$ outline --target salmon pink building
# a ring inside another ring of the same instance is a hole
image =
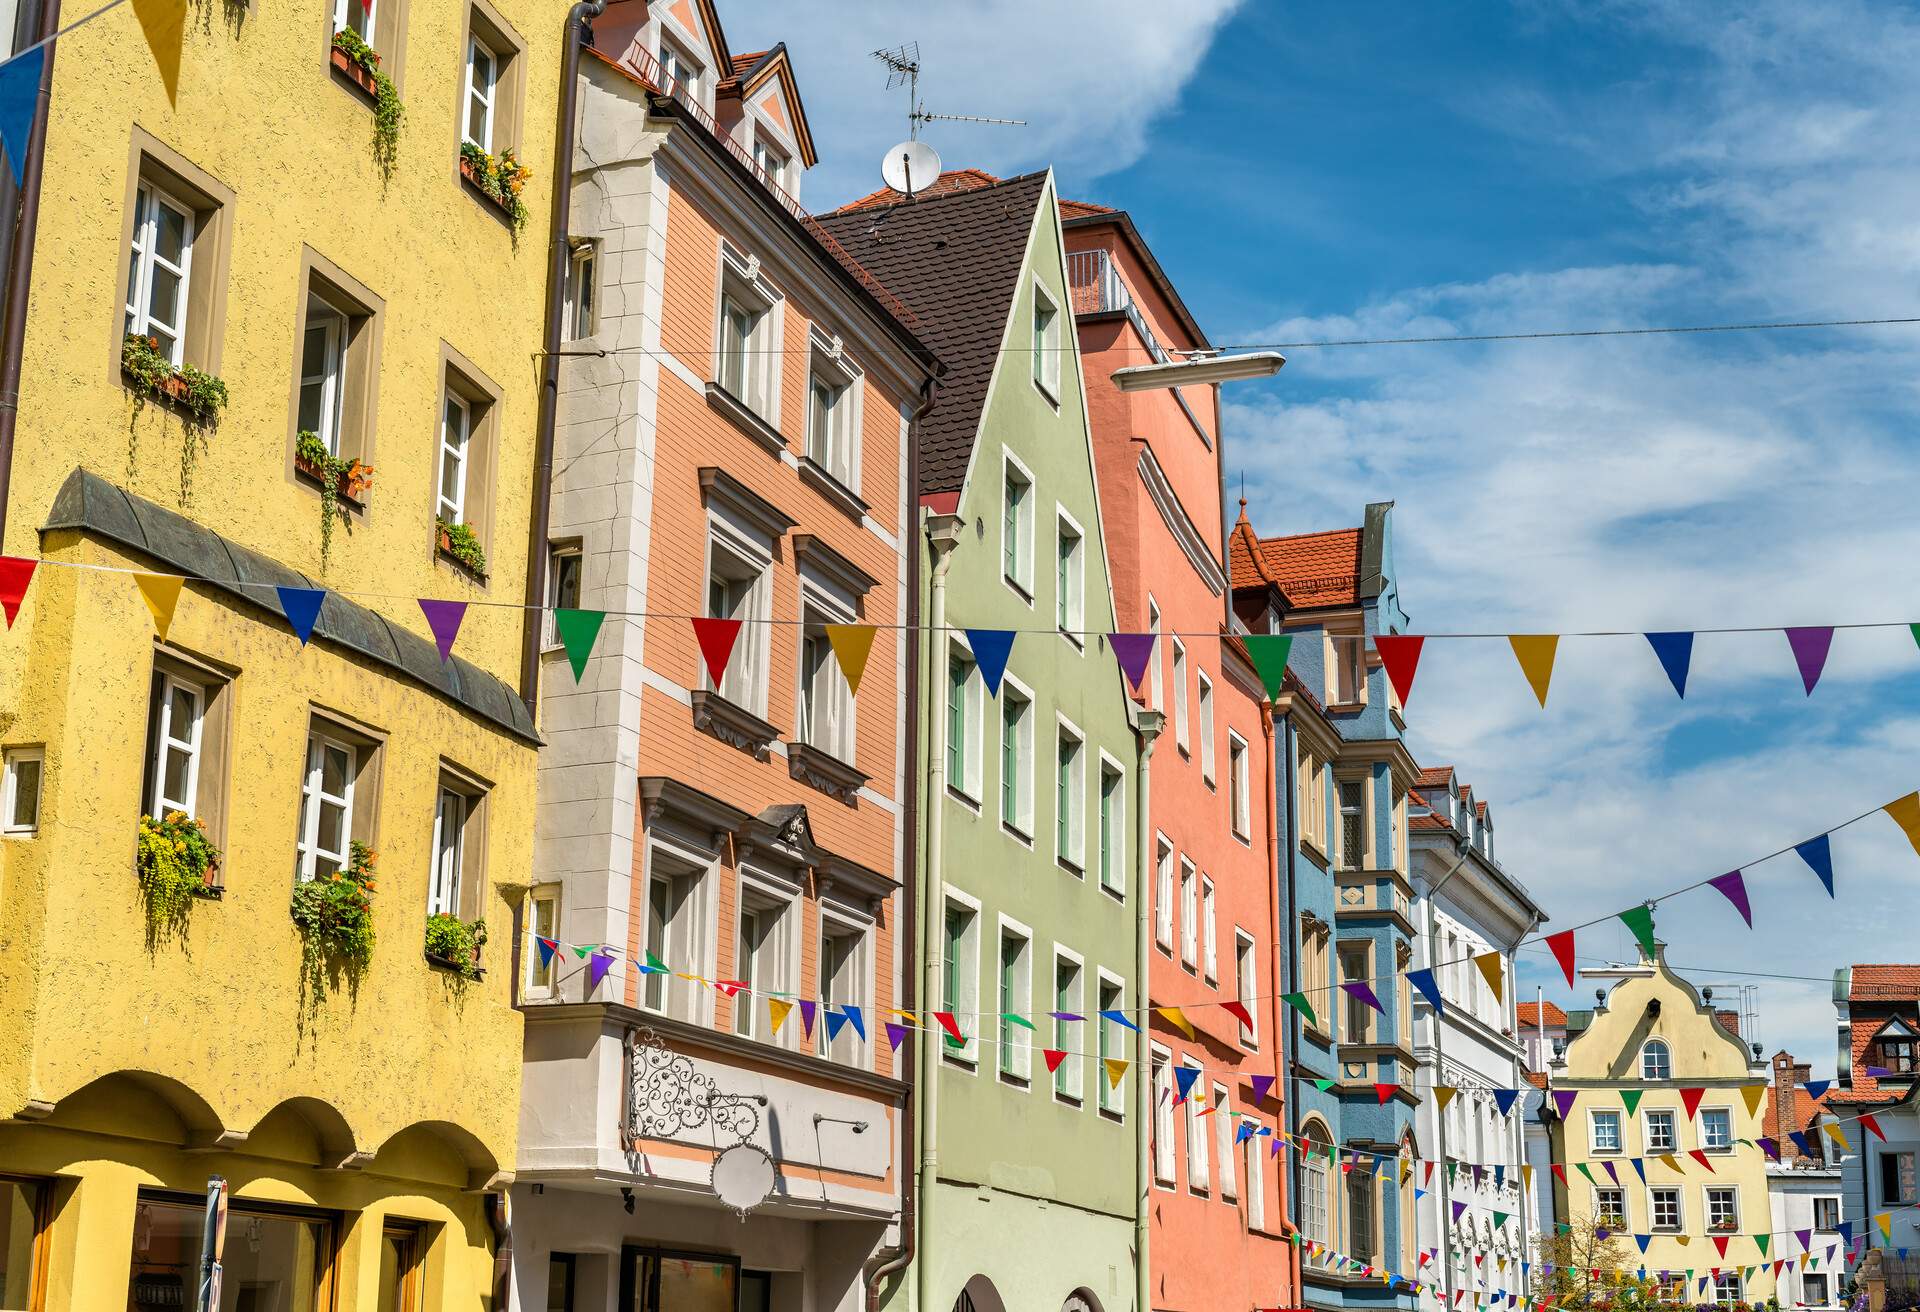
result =
[[[527,895],[519,997],[527,1017],[523,1117],[514,1212],[517,1307],[582,1312],[854,1312],[871,1273],[898,1246],[906,1085],[884,1030],[903,984],[914,819],[906,716],[909,438],[936,366],[887,296],[849,264],[794,199],[814,149],[785,47],[734,55],[710,3],[615,0],[598,19],[582,71],[572,199],[567,333],[551,510],[551,605],[577,613],[551,632],[544,660],[534,886]],[[878,626],[847,664],[827,626]],[[578,648],[579,612],[604,612],[589,657]],[[691,619],[723,620],[727,641],[702,649]]]
[[[1294,1304],[1297,1284],[1284,1175],[1274,1151],[1288,1085],[1273,1001],[1281,973],[1273,824],[1273,725],[1258,678],[1239,640],[1230,636],[1218,388],[1194,387],[1123,393],[1109,379],[1116,368],[1169,361],[1171,352],[1206,347],[1206,338],[1125,212],[1066,201],[1061,206],[1118,629],[1157,635],[1137,699],[1166,717],[1152,761],[1147,827],[1150,1038],[1148,1246],[1151,1308],[1175,1312],[1231,1312]]]

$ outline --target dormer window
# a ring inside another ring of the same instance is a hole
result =
[[[701,66],[681,48],[663,34],[660,41],[658,59],[668,93],[678,92],[697,102],[700,98]]]
[[[789,191],[789,159],[783,151],[757,135],[753,150],[754,162],[764,181],[782,191]]]

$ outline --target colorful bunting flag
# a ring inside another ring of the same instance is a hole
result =
[[[1174,1102],[1176,1106],[1187,1100],[1193,1087],[1201,1073],[1201,1068],[1182,1065],[1175,1068],[1174,1073],[1176,1088]]]
[[[1343,991],[1384,1015],[1384,1010],[1367,981],[1354,980],[1343,982],[1340,986]]]
[[[39,87],[48,47],[42,45],[23,53],[0,64],[0,150],[4,151],[16,187],[23,183],[23,170],[37,107]]]
[[[1850,1143],[1838,1124],[1829,1122],[1820,1127],[1840,1146],[1843,1151],[1851,1151]]]
[[[846,1024],[846,1017],[840,1012],[828,1009],[825,1014],[825,1020],[828,1041],[831,1042],[837,1038],[840,1031]]]
[[[1795,851],[1820,879],[1830,898],[1835,896],[1833,871],[1829,835],[1823,834],[1796,845]]]
[[[536,936],[536,945],[538,949],[540,958],[540,966],[545,969],[550,967],[558,949],[558,942],[552,939]]]
[[[977,668],[981,675],[990,696],[997,696],[1017,633],[1013,630],[981,629],[965,629],[965,635]]]
[[[1251,1031],[1256,1027],[1251,1013],[1245,1004],[1237,1000],[1227,1000],[1220,1004],[1222,1009],[1239,1021],[1241,1025]]]
[[[1887,804],[1882,808],[1899,826],[1915,850],[1916,854],[1920,854],[1920,792],[1914,792]]]
[[[1067,1055],[1065,1051],[1049,1048],[1042,1049],[1047,1071],[1051,1074],[1056,1072]]]
[[[1110,1087],[1117,1089],[1127,1070],[1129,1063],[1126,1059],[1110,1058],[1105,1061]]]
[[[1692,1120],[1695,1116],[1698,1108],[1704,1097],[1705,1089],[1701,1087],[1684,1088],[1679,1089],[1680,1096],[1687,1119]]]
[[[154,621],[157,635],[162,642],[166,641],[167,635],[185,579],[181,576],[145,573],[137,573],[133,576]],[[18,609],[16,601],[8,611],[8,620],[10,628],[13,612]]]
[[[1566,1120],[1577,1098],[1577,1091],[1565,1090],[1555,1090],[1552,1095],[1560,1119]]]
[[[1627,1116],[1631,1118],[1636,1115],[1637,1107],[1645,1091],[1641,1089],[1621,1089],[1620,1094]]]
[[[1260,678],[1270,701],[1278,699],[1283,686],[1285,672],[1294,635],[1245,634],[1241,639]]]
[[[935,1019],[946,1032],[951,1043],[955,1045],[964,1044],[963,1036],[958,1028],[953,1012],[936,1011],[932,1013]]]
[[[1100,1016],[1127,1029],[1138,1032],[1139,1027],[1132,1021],[1124,1011],[1113,1009],[1100,1011]]]
[[[1432,1090],[1439,1110],[1443,1113],[1458,1091],[1455,1087],[1435,1085]],[[1429,1173],[1431,1169],[1431,1163],[1429,1163]]]
[[[1694,637],[1693,632],[1659,632],[1643,634],[1653,649],[1678,696],[1684,699]]]
[[[895,1021],[887,1021],[884,1026],[890,1049],[896,1051],[905,1037],[908,1031],[907,1027]]]
[[[585,667],[605,618],[604,611],[557,608],[554,612],[555,631],[565,650],[577,684],[583,677]]]
[[[1834,632],[1833,627],[1789,627],[1785,631],[1807,695],[1811,694],[1820,677],[1827,659]]]
[[[308,644],[326,595],[324,590],[278,586],[276,590],[284,614],[303,647]]]
[[[1036,1028],[1032,1022],[1024,1016],[1017,1013],[1001,1013],[1001,1019],[1008,1024],[1032,1031]]]
[[[1501,1116],[1509,1115],[1519,1093],[1519,1090],[1495,1088],[1490,1091]]]
[[[799,1001],[797,1005],[800,1012],[803,1036],[810,1039],[811,1037],[818,1005],[815,1001],[803,999]]]
[[[1757,1115],[1759,1107],[1767,1092],[1767,1085],[1749,1085],[1742,1088],[1743,1101],[1750,1116]]]
[[[1886,1137],[1873,1114],[1863,1113],[1856,1117],[1860,1125],[1867,1133],[1885,1142]]]
[[[1715,1171],[1711,1161],[1701,1149],[1689,1150],[1689,1155],[1705,1167],[1709,1174],[1714,1174]]]
[[[1305,1016],[1308,1023],[1317,1027],[1318,1022],[1314,1011],[1304,994],[1300,992],[1290,992],[1282,995],[1283,1001]]]
[[[587,985],[587,993],[589,998],[605,977],[614,959],[610,953],[596,952],[589,958],[589,973]]]
[[[419,598],[418,603],[425,615],[443,665],[450,659],[451,650],[467,610],[467,602],[461,601]]]
[[[1573,987],[1575,982],[1575,951],[1574,930],[1568,930],[1548,936],[1545,941],[1566,978],[1569,987]]]
[[[854,1030],[859,1039],[864,1042],[867,1038],[867,1033],[864,1021],[864,1015],[862,1007],[855,1005],[842,1005],[841,1013]]]
[[[1152,632],[1142,633],[1115,633],[1108,634],[1108,642],[1122,672],[1133,690],[1138,693],[1150,662],[1157,634]]]
[[[1631,930],[1643,952],[1651,960],[1655,953],[1653,914],[1650,906],[1640,905],[1618,913],[1618,918]]]
[[[1184,1015],[1182,1009],[1176,1006],[1155,1007],[1155,1012],[1170,1025],[1179,1030],[1191,1041],[1195,1038],[1194,1028]]]
[[[701,617],[690,620],[710,680],[715,687],[720,686],[741,628],[743,621],[729,618]]]
[[[1825,1095],[1833,1082],[1829,1080],[1807,1081],[1803,1087],[1807,1090],[1809,1097],[1816,1101]]]
[[[1401,706],[1406,707],[1421,654],[1424,636],[1390,635],[1375,635],[1374,645]]]
[[[1376,1092],[1377,1100],[1377,1105],[1382,1105],[1397,1093],[1401,1086],[1396,1083],[1375,1082],[1373,1086]]]
[[[1501,952],[1490,951],[1473,956],[1471,960],[1478,969],[1498,1002],[1503,1002],[1504,998],[1503,978],[1504,974]]]
[[[850,694],[856,695],[868,660],[877,630],[874,626],[858,624],[828,624],[822,627],[848,686]]]
[[[1707,882],[1726,897],[1741,914],[1748,927],[1752,929],[1752,914],[1742,871],[1736,870],[1711,878]]]
[[[1558,635],[1510,635],[1508,640],[1515,656],[1542,709],[1545,707],[1557,649]]]

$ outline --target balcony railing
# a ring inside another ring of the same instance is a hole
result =
[[[1144,341],[1156,362],[1167,363],[1170,357],[1150,329],[1108,252],[1103,249],[1068,253],[1068,282],[1073,311],[1076,315],[1124,312]]]

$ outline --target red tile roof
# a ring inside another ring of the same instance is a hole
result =
[[[1531,1002],[1518,1003],[1518,1020],[1523,1027],[1538,1027],[1540,1023],[1539,1016],[1541,1005]],[[1567,1021],[1566,1014],[1558,1005],[1549,1001],[1544,1003],[1546,1025],[1566,1026]]]
[[[1487,816],[1487,803],[1483,801],[1479,801],[1475,803],[1475,813],[1477,818],[1484,822]]]
[[[1292,605],[1303,608],[1357,604],[1362,529],[1352,528],[1258,540],[1258,549],[1262,570],[1277,582]]]
[[[1452,765],[1433,767],[1423,767],[1419,772],[1417,783],[1421,788],[1432,788],[1444,790],[1449,787],[1455,771]]]
[[[1117,213],[1113,208],[1089,202],[1063,199],[1058,203],[1063,220],[1097,215]]]
[[[1534,1088],[1545,1090],[1549,1084],[1546,1074],[1532,1071],[1524,1071],[1523,1076]]]
[[[976,168],[966,168],[941,172],[933,183],[916,193],[917,198],[925,199],[973,191],[996,185],[1004,180]],[[881,208],[907,201],[908,196],[889,187],[884,187],[840,207],[836,214]]]
[[[1885,1015],[1865,1018],[1855,1017],[1851,1019],[1851,1050],[1852,1086],[1851,1090],[1835,1088],[1827,1096],[1835,1102],[1875,1102],[1901,1097],[1909,1088],[1909,1080],[1889,1081],[1884,1088],[1880,1079],[1865,1074],[1867,1051],[1875,1036],[1894,1019]],[[1910,1026],[1920,1028],[1920,1018],[1910,1013],[1901,1018]]]
[[[1442,815],[1436,814],[1422,814],[1409,817],[1408,824],[1411,829],[1422,830],[1451,831],[1452,827],[1448,820]]]
[[[1850,1001],[1907,1001],[1920,999],[1920,965],[1882,964],[1857,964],[1851,967],[1851,984]]]

